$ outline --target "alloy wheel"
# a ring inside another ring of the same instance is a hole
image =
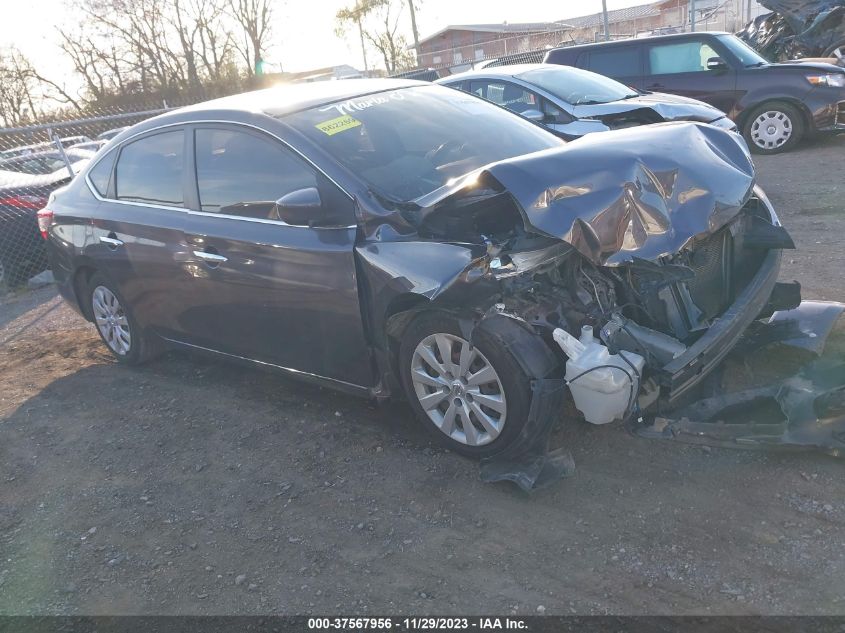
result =
[[[778,110],[763,111],[752,123],[750,134],[752,140],[759,148],[769,150],[779,148],[789,141],[793,134],[793,122],[786,113]]]
[[[506,419],[507,405],[502,383],[494,367],[479,350],[461,337],[443,333],[436,333],[423,338],[416,347],[411,360],[411,378],[416,395],[424,411],[439,430],[457,442],[470,446],[482,446],[495,440],[503,430]]]
[[[106,343],[112,352],[121,356],[125,356],[129,353],[132,342],[128,318],[123,308],[114,293],[105,286],[97,286],[92,293],[92,307],[97,327]]]

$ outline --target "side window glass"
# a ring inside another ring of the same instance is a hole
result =
[[[558,123],[571,121],[572,117],[567,113],[547,99],[541,99],[542,111],[549,121]]]
[[[486,87],[487,91],[486,98],[491,101],[507,108],[517,113],[521,113],[527,110],[534,110],[539,109],[539,100],[536,94],[517,85],[509,82],[489,82]]]
[[[718,55],[711,46],[703,42],[692,41],[650,47],[649,52],[649,62],[651,74],[656,75],[698,72],[707,72],[707,60]]]
[[[589,54],[589,70],[610,77],[634,77],[640,75],[640,57],[637,47],[627,47],[610,50],[592,50]]]
[[[469,92],[483,98],[486,98],[486,92],[485,90],[486,86],[484,82],[476,81],[472,81],[469,85]]]
[[[117,163],[116,174],[116,197],[120,200],[180,207],[184,206],[183,193],[183,131],[171,131],[149,136],[133,142],[123,147]]]
[[[98,193],[102,196],[107,196],[110,181],[116,152],[112,151],[95,165],[88,174],[88,178]]]
[[[200,202],[202,211],[260,219],[278,219],[275,210],[275,201],[287,194],[300,189],[319,186],[313,169],[281,144],[249,133],[226,129],[198,129],[195,133],[196,172]]]

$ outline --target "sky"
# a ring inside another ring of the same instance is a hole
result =
[[[363,68],[360,47],[352,35],[345,39],[336,37],[334,16],[338,10],[355,0],[277,0],[273,28],[273,45],[267,57],[269,62],[291,72],[344,64]],[[417,20],[420,37],[425,37],[450,24],[554,21],[601,11],[601,0],[536,0],[529,2],[510,0],[420,0]],[[0,0],[3,18],[0,22],[0,47],[14,45],[21,49],[44,74],[59,79],[71,72],[69,65],[59,54],[56,26],[70,27],[75,19],[68,0]],[[610,10],[644,3],[648,0],[606,0]],[[410,19],[405,8],[400,18],[400,27],[410,42]]]

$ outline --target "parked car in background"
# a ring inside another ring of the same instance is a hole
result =
[[[56,148],[55,142],[50,141],[46,141],[38,143],[15,147],[0,151],[0,160],[7,158],[11,158],[35,153],[49,151]],[[86,136],[79,135],[70,137],[60,138],[60,142],[63,148],[68,148],[76,146],[82,143],[91,143],[91,139]]]
[[[108,142],[105,140],[101,140],[97,139],[92,141],[87,142],[83,142],[70,146],[74,149],[83,150],[94,152],[98,151]]]
[[[643,94],[607,77],[586,70],[550,64],[520,64],[511,66],[491,67],[457,74],[436,82],[487,99],[545,127],[565,139],[574,139],[589,133],[661,122],[682,120],[708,123],[727,130],[736,131],[736,126],[724,113],[709,105],[689,98],[658,93]]]
[[[58,151],[30,154],[0,161],[0,291],[21,285],[31,277],[45,270],[47,266],[46,251],[38,229],[36,213],[46,205],[50,193],[69,182],[71,178],[64,160]],[[92,152],[70,148],[65,152],[75,174],[94,156]]]
[[[791,149],[805,136],[845,132],[845,69],[825,63],[770,63],[735,36],[725,33],[695,32],[551,49],[545,57],[545,62],[587,69],[613,78],[636,89],[681,95],[704,101],[725,112],[736,122],[752,150],[759,153],[776,153]]]
[[[92,323],[113,355],[123,363],[138,363],[169,346],[255,364],[372,399],[405,394],[420,422],[449,448],[480,458],[538,439],[563,407],[566,334],[592,339],[582,363],[600,363],[569,379],[593,394],[602,411],[583,413],[593,423],[629,418],[637,409],[670,405],[709,374],[762,311],[783,307],[776,283],[782,249],[793,245],[756,181],[749,150],[739,136],[706,124],[678,122],[591,134],[571,144],[503,108],[457,90],[415,81],[357,79],[299,84],[229,97],[164,114],[136,125],[92,161],[81,176],[52,196],[39,218],[61,294]],[[616,351],[597,355],[599,335]]]
[[[122,132],[127,129],[127,126],[120,127],[108,130],[98,135],[97,138],[98,141],[106,141],[106,142],[110,140]]]

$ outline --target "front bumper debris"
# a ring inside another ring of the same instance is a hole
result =
[[[670,417],[664,416],[656,417],[651,424],[634,426],[633,432],[641,437],[655,439],[671,439],[689,443],[726,447],[752,449],[816,450],[838,457],[845,456],[845,363],[833,363],[829,361],[817,361],[804,368],[794,376],[776,384],[701,400],[676,412]]]
[[[801,450],[819,450],[835,456],[845,456],[845,362],[819,359],[808,363],[795,375],[768,385],[732,393],[708,397],[676,410],[659,414],[650,421],[633,423],[631,430],[640,437],[655,439],[671,439],[689,443],[738,448]],[[776,342],[799,353],[820,355],[828,336],[845,308],[845,304],[832,302],[804,301],[796,308],[775,313],[764,323],[755,323],[734,351],[739,355]]]

